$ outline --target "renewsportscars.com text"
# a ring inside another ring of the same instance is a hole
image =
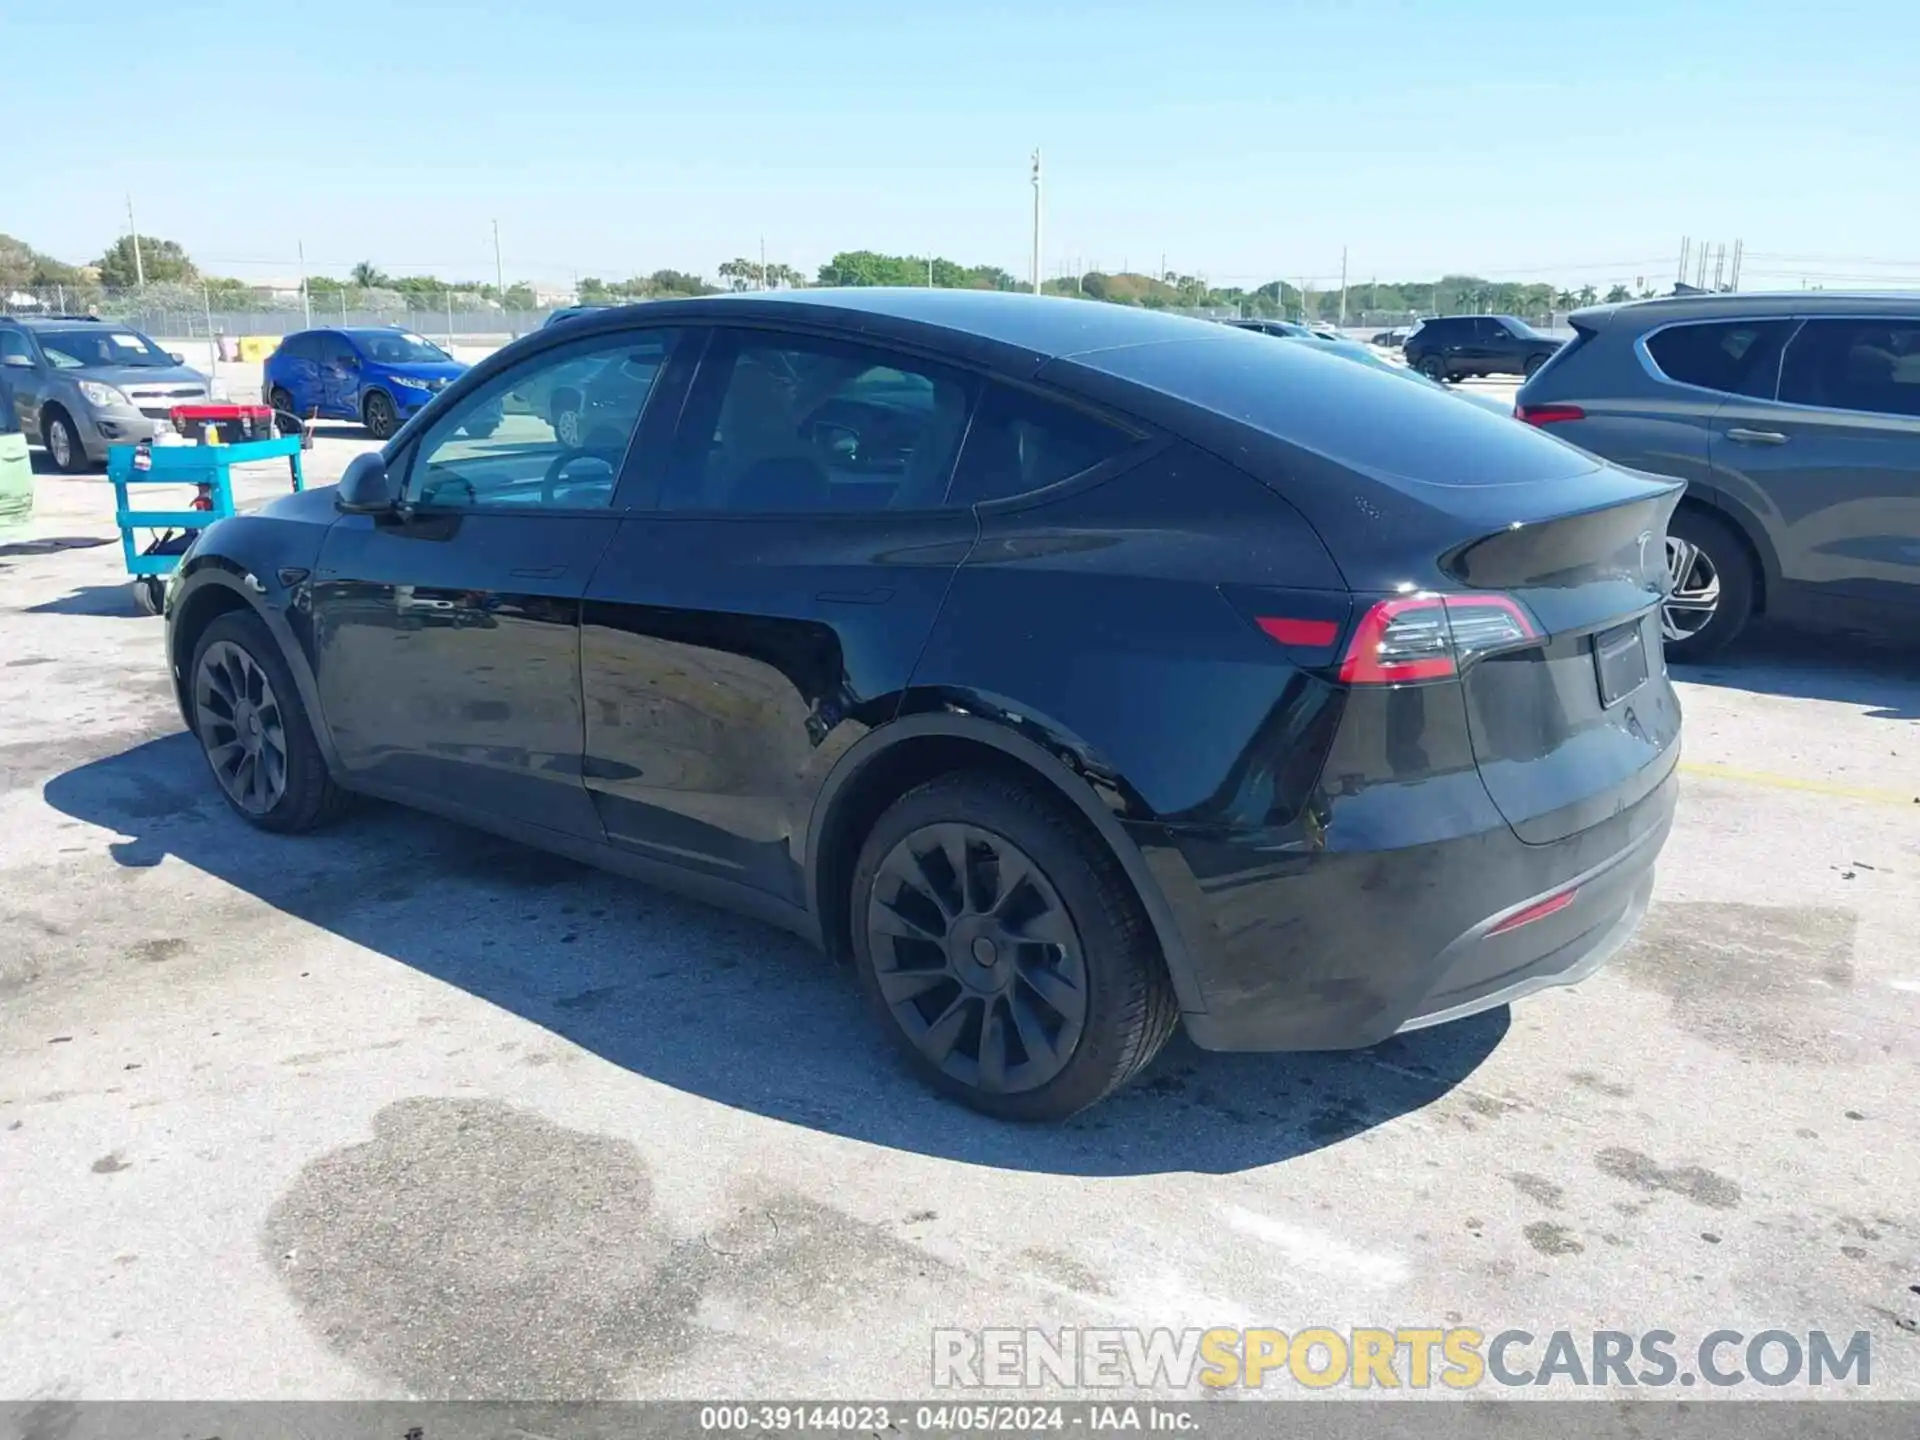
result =
[[[1255,1389],[1284,1386],[1370,1390],[1503,1387],[1868,1387],[1872,1381],[1871,1337],[1866,1333],[1715,1330],[1687,1340],[1670,1331],[1484,1331],[1466,1327],[1310,1328],[1292,1332],[1264,1328],[1162,1329],[946,1329],[934,1331],[932,1380],[936,1389]]]

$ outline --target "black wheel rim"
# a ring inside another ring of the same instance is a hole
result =
[[[893,1017],[923,1057],[956,1081],[994,1094],[1034,1090],[1056,1077],[1072,1058],[1085,1025],[1088,1000],[1087,970],[1080,937],[1056,889],[1026,852],[996,833],[960,823],[919,828],[894,846],[880,865],[871,890],[866,921],[870,955],[880,992]]]
[[[287,748],[284,718],[268,677],[250,654],[231,642],[220,641],[209,647],[195,675],[194,697],[197,728],[207,757],[218,781],[232,801],[248,814],[259,816],[270,812],[286,792]]]
[[[393,427],[393,413],[389,404],[382,396],[376,395],[369,398],[367,404],[368,428],[375,438],[387,438]]]

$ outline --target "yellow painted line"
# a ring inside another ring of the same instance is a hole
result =
[[[1920,803],[1916,803],[1916,794],[1884,789],[1857,787],[1745,769],[1710,762],[1684,761],[1678,766],[1682,773],[1707,778],[1860,801],[1909,807],[1920,813]]]

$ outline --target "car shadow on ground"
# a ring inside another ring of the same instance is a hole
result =
[[[182,732],[71,770],[46,784],[45,799],[64,814],[128,837],[109,846],[118,864],[149,868],[170,854],[279,909],[501,1007],[627,1070],[728,1106],[881,1146],[984,1166],[1083,1175],[1237,1171],[1299,1157],[1436,1102],[1471,1074],[1499,1044],[1510,1023],[1505,1009],[1347,1054],[1207,1055],[1178,1036],[1141,1081],[1063,1126],[1018,1126],[991,1121],[928,1092],[899,1066],[850,975],[784,932],[431,817],[372,803],[321,835],[269,837],[249,829],[218,800],[194,742]]]
[[[1706,664],[1672,666],[1674,680],[1760,694],[1828,701],[1864,707],[1868,717],[1895,720],[1920,720],[1920,643],[1910,640],[1847,634],[1818,633],[1763,623],[1739,638],[1730,649]]]
[[[80,587],[69,594],[25,608],[25,613],[122,618],[152,618],[152,612],[140,608],[134,589],[134,582],[130,579],[116,584]]]

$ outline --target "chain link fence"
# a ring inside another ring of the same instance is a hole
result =
[[[88,315],[117,322],[150,335],[174,339],[209,339],[221,336],[281,336],[316,326],[363,327],[398,326],[453,343],[517,336],[541,325],[555,307],[509,308],[474,291],[447,290],[434,297],[411,296],[395,290],[331,287],[302,295],[297,291],[213,285],[158,283],[136,288],[57,286],[16,289],[0,295],[0,313],[17,316]]]

